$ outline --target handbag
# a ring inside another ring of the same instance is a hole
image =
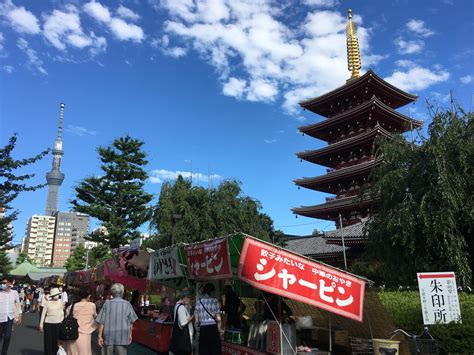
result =
[[[179,325],[178,317],[178,313],[179,307],[184,306],[180,303],[176,309],[175,316],[169,350],[174,353],[187,353],[192,354],[192,346],[188,328],[188,326],[181,328]]]
[[[59,327],[58,332],[58,336],[59,340],[65,341],[72,340],[77,340],[79,336],[79,334],[78,330],[79,326],[77,321],[78,320],[73,317],[73,311],[75,303],[73,303],[71,307],[71,309],[68,315],[62,322]]]

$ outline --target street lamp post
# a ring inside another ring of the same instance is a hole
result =
[[[182,218],[182,215],[178,214],[173,214],[172,219],[172,245],[176,244],[175,243],[175,225],[177,221],[178,220]]]

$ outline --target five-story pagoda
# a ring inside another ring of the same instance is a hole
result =
[[[406,93],[385,81],[370,70],[360,76],[361,63],[356,28],[352,21],[352,14],[350,9],[348,13],[347,38],[348,68],[352,74],[345,84],[319,97],[300,102],[301,107],[325,117],[324,121],[298,128],[302,133],[327,142],[324,148],[296,153],[300,159],[327,167],[327,173],[321,176],[304,178],[295,180],[296,185],[313,190],[334,194],[335,197],[327,198],[325,203],[311,206],[305,206],[291,209],[295,214],[314,218],[335,221],[337,230],[324,234],[328,242],[340,244],[341,232],[346,236],[346,244],[361,243],[363,221],[369,216],[374,201],[367,197],[360,197],[360,188],[367,183],[372,168],[378,163],[375,158],[374,143],[379,136],[389,137],[395,134],[400,134],[421,126],[422,122],[403,115],[395,110],[416,100],[417,96]]]

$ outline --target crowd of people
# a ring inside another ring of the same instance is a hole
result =
[[[97,330],[98,344],[104,355],[127,355],[127,347],[132,341],[132,325],[138,318],[137,314],[146,315],[150,297],[146,295],[140,296],[138,292],[133,292],[128,300],[124,299],[124,285],[117,283],[112,285],[106,295],[99,296],[92,302],[90,288],[67,289],[60,286],[47,287],[28,285],[15,287],[13,280],[6,278],[1,282],[0,295],[0,343],[3,338],[2,355],[7,355],[13,323],[20,324],[22,313],[38,313],[38,330],[43,333],[44,355],[56,355],[62,351],[69,355],[92,355],[92,334]],[[242,316],[245,306],[229,284],[224,287],[222,300],[215,296],[216,290],[212,283],[207,283],[201,290],[199,299],[195,300],[193,290],[185,288],[179,292],[177,302],[173,305],[168,297],[163,297],[158,311],[152,314],[158,322],[173,321],[173,331],[169,350],[176,355],[188,355],[197,350],[200,355],[221,355],[221,339],[224,333],[222,313],[226,313],[226,329],[239,329],[242,325]],[[77,321],[78,335],[73,339],[65,340],[61,338],[61,328],[69,316]],[[262,315],[268,313],[263,308]],[[257,314],[260,307],[256,306]]]
[[[132,325],[138,318],[130,302],[123,300],[124,286],[118,283],[114,284],[110,287],[109,301],[105,302],[103,297],[97,301],[101,309],[98,313],[96,303],[91,302],[91,290],[87,288],[81,288],[68,294],[67,290],[60,287],[47,288],[31,286],[20,287],[14,286],[14,280],[5,277],[0,283],[0,341],[2,345],[1,355],[7,355],[14,323],[20,325],[22,321],[22,314],[28,312],[39,314],[38,330],[43,333],[44,355],[55,355],[62,351],[69,355],[92,355],[92,333],[97,330],[98,334],[98,343],[103,355],[122,355],[127,354],[126,348],[132,341]],[[61,340],[61,332],[65,318],[71,316],[77,323],[77,338],[68,340]]]

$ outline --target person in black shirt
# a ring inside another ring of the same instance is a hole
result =
[[[226,313],[227,317],[227,328],[235,328],[239,329],[241,326],[240,320],[241,316],[245,311],[245,306],[237,295],[233,289],[231,285],[226,285],[223,290],[225,297],[225,302],[222,310]]]

